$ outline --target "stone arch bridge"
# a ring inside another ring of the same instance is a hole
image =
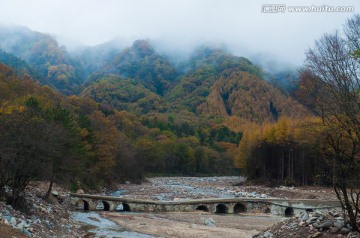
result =
[[[169,201],[158,201],[126,198],[109,196],[105,196],[85,194],[71,194],[72,197],[77,205],[81,205],[84,210],[124,211],[139,212],[181,212],[204,211],[214,213],[262,213],[270,213],[276,215],[282,215],[289,216],[300,213],[302,211],[321,211],[325,212],[333,209],[340,208],[340,203],[337,201],[333,201],[305,199],[292,199],[248,198],[222,198],[200,199]]]

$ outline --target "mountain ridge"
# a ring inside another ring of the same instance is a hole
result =
[[[136,39],[130,47],[124,47],[114,43],[109,43],[94,47],[88,47],[74,54],[69,52],[49,35],[32,31],[26,28],[15,28],[15,30],[0,30],[0,39],[4,39],[4,34],[10,34],[10,38],[19,38],[7,48],[10,52],[1,51],[6,57],[0,57],[0,61],[14,68],[16,72],[28,73],[42,84],[51,86],[66,95],[76,94],[82,97],[88,97],[103,105],[120,110],[128,110],[139,115],[150,112],[173,113],[179,113],[184,109],[195,115],[223,119],[234,115],[250,122],[262,123],[275,121],[282,116],[296,117],[307,113],[305,108],[300,105],[281,85],[290,88],[284,81],[278,85],[264,80],[268,75],[260,68],[244,57],[235,56],[222,49],[203,46],[194,51],[190,58],[178,65],[174,65],[166,56],[159,54],[149,41]],[[13,49],[24,49],[23,53]],[[297,109],[290,110],[291,106]]]

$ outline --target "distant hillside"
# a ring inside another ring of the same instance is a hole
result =
[[[197,108],[205,101],[207,96],[209,95],[211,86],[216,82],[221,75],[223,71],[231,69],[247,72],[259,76],[261,75],[261,69],[255,66],[246,58],[234,56],[222,50],[203,47],[194,52],[194,53],[188,62],[187,62],[182,66],[186,73],[181,77],[177,83],[173,85],[165,95],[165,98],[171,103],[173,108],[176,106],[180,109],[185,108],[193,112],[197,112]]]
[[[144,40],[136,40],[131,47],[126,48],[114,58],[113,62],[104,67],[104,72],[108,73],[121,75],[122,77],[134,79],[144,85],[148,89],[162,96],[172,82],[176,79],[177,75],[175,68],[166,57],[159,55],[150,44],[150,43]]]
[[[215,73],[220,73],[225,70],[230,69],[238,69],[256,75],[260,77],[262,76],[262,69],[256,66],[249,60],[243,57],[235,56],[228,52],[222,49],[209,47],[199,47],[199,48],[195,50],[191,57],[188,61],[183,63],[181,66],[185,72],[191,71],[195,71],[198,69],[211,68]]]
[[[261,123],[268,122],[275,122],[279,117],[284,116],[295,118],[307,114],[306,109],[301,105],[290,97],[283,94],[280,90],[275,88],[267,82],[250,73],[237,70],[226,70],[215,83],[211,86],[209,94],[204,102],[198,106],[197,111],[203,114],[208,114],[219,117],[237,116],[251,122]]]
[[[196,50],[189,59],[176,66],[165,56],[158,53],[148,40],[137,40],[128,48],[115,41],[92,47],[85,47],[70,54],[65,48],[60,46],[51,36],[19,27],[11,28],[1,27],[0,32],[0,62],[12,67],[18,75],[28,74],[44,85],[48,85],[66,95],[75,94],[85,98],[90,98],[110,109],[125,110],[132,112],[138,115],[152,113],[181,114],[185,111],[196,116],[222,120],[230,117],[237,117],[247,121],[257,123],[276,122],[278,118],[285,116],[294,118],[307,113],[305,109],[291,97],[294,87],[291,83],[296,77],[295,73],[289,72],[269,75],[246,58],[235,56],[222,49],[207,47],[201,47]]]
[[[122,42],[118,40],[114,40],[99,45],[93,46],[88,46],[78,49],[71,53],[74,57],[74,58],[80,62],[84,70],[85,78],[86,79],[93,73],[98,71],[102,69],[105,65],[109,65],[120,52],[125,48]]]
[[[279,117],[284,116],[296,118],[307,113],[305,108],[293,99],[284,91],[276,88],[268,82],[262,79],[263,72],[260,68],[254,65],[246,58],[234,56],[222,50],[203,47],[197,50],[190,59],[181,66],[179,71],[184,72],[175,79],[175,70],[170,63],[160,56],[156,52],[146,41],[137,41],[131,48],[127,48],[120,53],[111,64],[104,67],[105,71],[113,72],[104,76],[103,71],[93,74],[94,80],[88,82],[80,96],[89,97],[99,102],[121,110],[127,110],[138,113],[158,112],[177,113],[186,110],[196,115],[221,119],[230,116],[235,116],[250,122],[260,123],[271,122],[276,122]],[[169,69],[172,74],[168,76],[170,80],[158,80],[164,76],[165,69]],[[148,72],[148,77],[144,76],[144,72]],[[164,95],[158,93],[160,88]]]
[[[141,113],[146,113],[150,111],[159,109],[160,106],[164,106],[165,102],[160,96],[146,88],[140,83],[133,79],[124,79],[120,76],[114,75],[108,75],[90,84],[81,92],[81,97],[87,98],[85,97],[91,98],[98,102],[106,105],[111,108],[119,110],[127,110],[132,112]]]
[[[0,62],[12,68],[16,74],[20,75],[24,75],[27,74],[33,77],[33,78],[37,78],[38,77],[35,72],[33,68],[24,60],[12,54],[6,52],[0,49]]]
[[[27,28],[21,27],[0,27],[0,48],[6,52],[14,55],[23,59],[33,68],[41,83],[49,85],[58,90],[66,94],[71,94],[79,92],[79,87],[84,79],[84,73],[81,65],[72,58],[64,47],[60,47],[57,41],[50,36],[42,33],[32,31]]]

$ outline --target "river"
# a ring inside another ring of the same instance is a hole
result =
[[[115,223],[109,220],[102,217],[96,212],[72,212],[72,218],[76,221],[80,222],[82,225],[80,229],[83,229],[86,233],[85,237],[89,238],[92,237],[109,237],[114,238],[112,237],[121,238],[155,238],[155,236],[152,236],[135,232],[129,231]]]

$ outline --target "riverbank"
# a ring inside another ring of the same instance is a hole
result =
[[[3,202],[0,202],[0,237],[8,238],[9,237],[37,237],[41,238],[46,237],[73,237],[71,238],[82,237],[85,235],[85,231],[79,228],[82,226],[71,218],[70,201],[70,196],[68,191],[55,184],[52,193],[47,201],[43,197],[46,193],[48,184],[44,182],[31,182],[25,191],[26,205],[26,212],[22,212],[14,209],[9,205],[7,205]]]

